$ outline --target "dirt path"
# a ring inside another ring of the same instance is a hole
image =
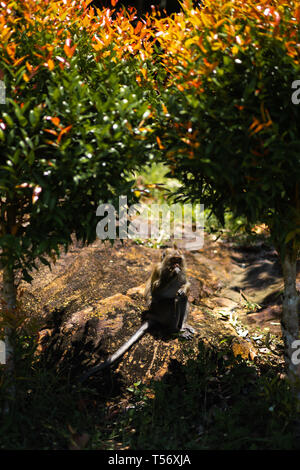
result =
[[[278,256],[274,249],[263,243],[239,248],[229,244],[220,242],[216,244],[215,250],[217,258],[212,265],[212,260],[208,260],[206,251],[200,255],[195,255],[205,264],[209,264],[214,273],[223,284],[216,297],[212,296],[209,301],[215,310],[220,309],[225,313],[236,313],[243,324],[250,326],[264,328],[268,328],[272,334],[280,335],[280,323],[283,282]]]

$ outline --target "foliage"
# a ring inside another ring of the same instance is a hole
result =
[[[68,377],[61,377],[50,367],[39,362],[36,353],[36,339],[20,327],[17,331],[18,334],[14,343],[16,363],[16,397],[11,402],[10,414],[2,416],[2,423],[0,435],[0,448],[17,450],[26,449],[39,449],[48,450],[60,448],[68,448],[71,442],[71,434],[70,429],[80,428],[83,421],[88,430],[92,419],[91,415],[87,421],[85,417],[84,406],[80,400],[81,396],[77,387],[71,385]],[[7,384],[3,375],[1,375],[0,392],[0,403],[1,409],[8,395]],[[88,399],[93,400],[93,393],[91,392]]]
[[[114,201],[121,193],[133,196],[129,174],[143,163],[151,146],[151,113],[148,100],[149,90],[140,86],[136,78],[147,71],[140,66],[150,52],[142,40],[149,34],[144,23],[132,26],[134,12],[128,13],[123,10],[116,13],[108,9],[94,11],[87,2],[67,1],[16,1],[1,5],[0,16],[0,71],[6,86],[6,103],[1,105],[0,130],[0,243],[2,264],[10,269],[21,268],[27,281],[37,258],[48,264],[45,255],[56,256],[62,246],[68,248],[72,233],[85,242],[95,239],[96,209],[100,201]]]
[[[265,1],[255,2],[208,0],[203,7],[191,8],[188,1],[184,2],[185,11],[170,18],[156,20],[157,39],[163,50],[161,61],[168,75],[167,82],[162,84],[161,90],[163,105],[159,108],[158,143],[162,153],[162,158],[171,168],[170,176],[180,179],[183,188],[177,194],[182,199],[200,200],[222,220],[225,208],[229,207],[235,216],[246,216],[250,224],[263,222],[270,226],[274,238],[279,246],[289,241],[297,242],[300,229],[299,202],[300,155],[299,148],[299,106],[292,103],[292,84],[299,76],[300,70],[298,45],[300,36],[299,27],[300,11],[298,2]]]

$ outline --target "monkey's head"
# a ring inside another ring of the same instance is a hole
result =
[[[162,268],[167,271],[172,275],[176,275],[178,274],[185,269],[185,262],[183,254],[179,251],[180,250],[168,248],[163,252],[162,257]]]

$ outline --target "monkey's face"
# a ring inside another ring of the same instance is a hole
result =
[[[177,275],[183,270],[184,266],[184,259],[182,254],[177,250],[173,250],[167,249],[163,255],[162,260],[162,261],[164,268],[168,271],[171,276],[173,275]]]

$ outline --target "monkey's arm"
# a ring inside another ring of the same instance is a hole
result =
[[[175,278],[170,280],[166,283],[160,281],[160,280],[153,282],[152,294],[152,298],[158,300],[161,298],[174,298],[178,295],[187,297],[190,289],[190,283],[183,280],[177,279],[179,278]]]
[[[160,265],[157,265],[153,270],[151,276],[148,280],[146,284],[145,289],[144,295],[146,299],[147,305],[149,307],[151,303],[152,299],[152,295],[154,284],[156,289],[156,287],[159,279],[159,275]]]
[[[123,344],[120,348],[103,363],[92,368],[81,376],[79,380],[82,384],[88,377],[110,366],[114,363],[137,341],[144,335],[151,325],[149,321],[146,321],[127,342]]]
[[[187,281],[187,282],[180,287],[178,291],[178,294],[179,296],[184,295],[188,297],[188,295],[190,291],[190,282]]]

